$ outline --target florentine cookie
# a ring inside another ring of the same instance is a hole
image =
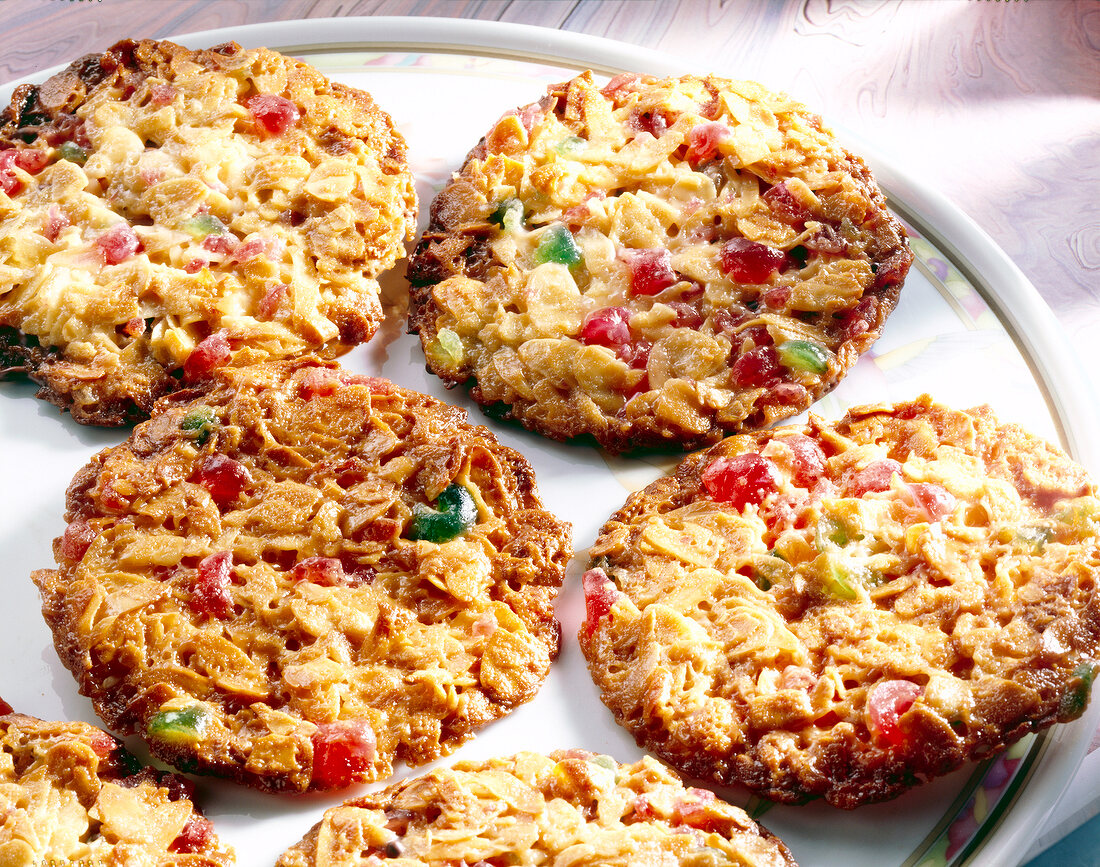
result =
[[[904,789],[1001,749],[1026,734],[1082,714],[1097,666],[1100,620],[1096,586],[1100,568],[1100,502],[1084,471],[1056,448],[996,419],[988,408],[954,412],[924,397],[907,404],[858,408],[834,425],[812,416],[809,425],[736,436],[685,460],[676,472],[632,496],[604,527],[592,551],[593,569],[584,576],[587,616],[579,637],[591,671],[615,717],[642,743],[686,773],[725,783],[742,783],[768,798],[793,803],[819,796],[846,808],[895,796]]]
[[[369,339],[382,319],[376,278],[404,254],[403,243],[414,229],[416,202],[403,139],[367,93],[329,82],[311,67],[266,49],[245,50],[232,42],[202,52],[148,40],[120,42],[102,55],[87,55],[41,85],[21,85],[0,117],[0,372],[28,372],[42,387],[39,396],[68,409],[79,422],[115,426],[146,417],[158,397],[200,378],[217,365],[329,352]]]
[[[525,752],[507,759],[459,763],[332,808],[299,844],[284,854],[278,867],[351,867],[355,865],[524,865],[553,864],[642,866],[653,865],[740,865],[746,867],[793,867],[794,861],[786,847],[738,808],[716,799],[711,791],[684,787],[675,775],[650,757],[629,765],[620,765],[608,756],[570,749],[545,756]]]
[[[832,387],[873,343],[893,307],[913,257],[902,230],[861,159],[845,151],[806,107],[754,84],[710,77],[658,80],[636,75],[618,76],[601,89],[588,72],[550,89],[544,100],[504,116],[467,158],[465,165],[431,205],[431,221],[408,268],[413,287],[410,329],[419,332],[430,368],[448,383],[474,381],[473,397],[556,439],[591,434],[609,450],[672,444],[688,448],[717,441],[726,432],[760,428],[799,412]]]
[[[11,707],[0,701],[0,862],[6,865],[84,864],[89,865],[163,865],[167,867],[221,867],[235,863],[232,851],[219,843],[211,825],[190,801],[195,785],[180,776],[142,767],[114,737],[86,723],[48,722],[11,712]]]
[[[535,694],[560,646],[560,629],[551,610],[571,550],[569,528],[542,509],[528,462],[482,427],[468,424],[465,412],[375,378],[354,375],[308,360],[218,370],[204,394],[167,398],[126,443],[99,453],[75,478],[68,492],[67,530],[54,546],[60,569],[35,573],[57,650],[113,730],[143,734],[155,754],[183,770],[223,775],[270,791],[329,789],[388,776],[397,758],[416,765],[437,758]]]

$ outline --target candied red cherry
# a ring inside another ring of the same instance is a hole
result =
[[[70,226],[71,222],[66,214],[56,205],[51,205],[43,230],[43,235],[52,243],[56,242],[62,231]]]
[[[347,583],[347,580],[342,562],[335,558],[316,556],[304,559],[297,564],[292,571],[291,578],[296,581],[306,581],[323,586],[332,587]]]
[[[199,564],[190,599],[190,606],[197,614],[207,614],[219,619],[228,619],[233,613],[233,600],[230,592],[232,564],[232,554],[228,552],[218,552],[203,559]]]
[[[902,474],[902,466],[891,458],[870,463],[865,467],[849,476],[845,484],[845,494],[849,497],[860,497],[867,493],[874,492],[882,492],[890,489],[892,477],[896,474]]]
[[[127,223],[118,223],[97,238],[95,242],[100,249],[105,264],[110,265],[118,264],[130,258],[142,249],[141,243],[131,226]]]
[[[197,853],[202,851],[212,844],[214,837],[213,825],[204,817],[197,814],[192,814],[183,829],[170,846],[170,851],[177,853]]]
[[[793,455],[793,479],[796,484],[805,488],[812,488],[825,473],[825,455],[817,441],[810,437],[802,434],[796,434],[784,437],[778,441],[790,448]]]
[[[785,252],[744,238],[732,238],[724,244],[719,253],[719,265],[724,274],[737,282],[753,284],[760,284],[766,282],[772,274],[780,270],[786,262],[787,256]]]
[[[773,346],[759,346],[741,355],[731,366],[731,380],[734,385],[743,388],[766,388],[779,382],[783,376],[783,369],[779,360],[778,354]]]
[[[677,283],[680,279],[671,266],[671,255],[668,249],[626,249],[619,254],[629,267],[631,275],[631,294],[636,295],[652,296]]]
[[[686,328],[697,329],[703,324],[704,318],[696,306],[686,302],[680,301],[669,301],[668,306],[673,309],[676,314],[676,318],[672,324],[676,327],[682,327]]]
[[[228,363],[232,356],[227,330],[223,329],[210,335],[197,344],[188,357],[184,364],[184,377],[188,380],[195,380],[200,379],[219,367]]]
[[[773,462],[757,453],[748,453],[729,457],[720,457],[711,462],[702,472],[702,484],[716,501],[730,504],[739,512],[749,505],[759,505],[770,494],[778,491],[779,473]]]
[[[608,307],[591,312],[585,317],[580,334],[580,342],[590,345],[599,345],[617,349],[619,347],[630,342],[631,336],[629,327],[630,311],[623,307]]]
[[[772,187],[762,194],[762,198],[770,207],[774,216],[778,219],[800,228],[811,216],[810,212],[790,191],[785,181]]]
[[[930,520],[935,521],[949,515],[953,512],[957,502],[956,498],[941,485],[933,483],[909,483],[908,489],[915,502],[925,513]]]
[[[197,474],[197,480],[210,494],[212,499],[221,507],[237,500],[243,492],[252,482],[251,474],[243,464],[223,454],[213,454],[205,459]]]
[[[686,160],[693,165],[697,165],[715,158],[718,154],[718,143],[731,136],[731,130],[725,124],[718,122],[709,122],[695,125],[689,132]]]
[[[792,287],[788,286],[777,286],[766,289],[761,295],[761,299],[766,306],[773,309],[780,309],[786,307],[792,295]]]
[[[301,119],[298,107],[290,100],[280,96],[264,94],[253,97],[247,101],[246,106],[251,114],[258,128],[262,131],[264,135],[274,137],[284,134]]]
[[[602,568],[587,570],[582,577],[582,584],[585,598],[586,616],[584,623],[585,634],[590,637],[599,626],[600,619],[611,619],[611,610],[619,595],[613,583]]]
[[[80,561],[94,540],[98,536],[98,532],[86,521],[79,520],[68,524],[61,539],[60,550],[62,556],[69,560]]]
[[[906,680],[888,680],[879,683],[873,687],[868,697],[867,710],[867,723],[873,738],[893,747],[901,747],[907,738],[898,725],[901,716],[908,711],[921,695],[923,689],[918,685]]]
[[[351,720],[321,724],[311,738],[313,747],[313,765],[312,780],[315,788],[328,789],[343,788],[361,780],[374,761],[377,747],[375,734],[370,724],[365,720]]]

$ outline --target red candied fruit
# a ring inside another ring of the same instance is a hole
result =
[[[761,299],[766,306],[773,309],[780,309],[786,307],[792,295],[792,287],[788,286],[777,286],[766,289],[761,295]]]
[[[283,135],[295,124],[300,120],[299,108],[289,99],[275,95],[263,94],[251,98],[247,101],[246,106],[251,114],[258,128],[262,131],[264,135],[273,137]]]
[[[800,487],[812,488],[825,473],[825,455],[817,441],[810,437],[802,434],[789,435],[778,440],[793,452],[793,479]]]
[[[619,255],[628,265],[631,275],[631,294],[647,296],[655,295],[678,282],[680,278],[671,267],[671,255],[669,250],[661,248],[649,249],[625,249]]]
[[[95,753],[100,759],[104,759],[108,757],[118,748],[119,744],[114,737],[104,732],[97,730],[89,733],[89,743]]]
[[[12,706],[1,698],[0,699],[0,715],[5,715],[13,713],[13,709]]]
[[[841,313],[834,314],[834,318],[839,322],[841,336],[845,339],[851,340],[870,330],[871,325],[877,314],[878,300],[871,295],[862,299],[852,308]]]
[[[942,486],[934,483],[909,483],[908,489],[915,502],[925,513],[930,520],[938,520],[952,513],[957,503],[956,498]]]
[[[637,73],[620,73],[611,78],[607,84],[600,91],[602,95],[609,98],[613,98],[624,91],[629,92],[635,90],[637,85],[642,82],[642,76]]]
[[[801,227],[811,216],[810,212],[790,191],[785,181],[772,187],[763,193],[762,197],[777,218],[794,226]]]
[[[669,125],[668,120],[663,113],[656,111],[639,112],[635,110],[631,114],[627,122],[630,127],[639,132],[647,132],[656,138],[660,138],[667,130]]]
[[[60,544],[60,553],[67,559],[73,561],[80,561],[94,540],[98,536],[98,532],[87,522],[80,520],[68,524],[62,536]]]
[[[759,346],[741,355],[731,366],[731,381],[739,388],[765,388],[776,384],[782,379],[784,370],[780,362],[776,349],[772,346]]]
[[[223,454],[213,454],[206,458],[197,474],[197,481],[210,493],[211,497],[220,507],[237,500],[243,492],[253,481],[250,472],[243,464]]]
[[[623,307],[608,307],[591,312],[585,317],[580,334],[580,341],[588,345],[600,345],[616,349],[630,342],[631,338],[629,326],[630,311]]]
[[[235,252],[238,248],[239,242],[236,236],[228,232],[206,234],[199,246],[210,252],[225,256]],[[261,249],[260,245],[264,242],[254,240],[249,242],[257,250]],[[245,255],[246,259],[251,257]]]
[[[257,311],[261,320],[272,320],[285,307],[289,304],[290,296],[290,285],[283,282],[270,286],[257,304]]]
[[[718,143],[731,135],[731,130],[725,124],[717,122],[708,122],[697,125],[690,130],[688,140],[688,149],[686,153],[686,159],[690,164],[694,165],[714,159],[718,154]]]
[[[57,205],[51,205],[43,231],[44,236],[52,243],[56,242],[62,231],[69,226],[71,222],[66,214],[62,212]]]
[[[321,586],[332,587],[347,583],[347,579],[342,562],[339,559],[319,556],[315,556],[304,559],[294,566],[291,577],[296,581],[308,581]]]
[[[611,620],[611,610],[619,595],[613,584],[603,569],[597,568],[586,571],[582,577],[582,584],[585,598],[586,616],[584,623],[585,634],[590,637],[597,630],[600,620],[605,619]]]
[[[170,846],[170,851],[177,853],[196,853],[201,852],[210,846],[214,838],[213,826],[206,818],[193,813],[180,833]]]
[[[631,368],[638,369],[646,368],[652,348],[652,342],[645,340],[639,340],[620,346],[617,353],[619,358],[628,364]]]
[[[846,253],[849,247],[848,242],[835,226],[825,222],[816,232],[804,241],[804,247],[819,252],[837,255]]]
[[[779,473],[775,465],[768,459],[757,453],[748,453],[729,457],[719,457],[712,461],[702,473],[702,484],[716,501],[729,504],[739,511],[750,505],[759,505],[770,494],[778,491]]]
[[[672,324],[676,327],[682,327],[686,328],[697,329],[703,324],[704,318],[697,307],[689,303],[681,301],[669,301],[668,306],[673,309],[676,314],[676,318]]]
[[[374,730],[366,720],[351,720],[321,724],[312,736],[313,754],[312,782],[316,788],[325,789],[343,788],[361,780],[375,759],[377,746]]]
[[[844,485],[845,495],[849,497],[861,497],[866,493],[886,491],[890,489],[892,476],[902,473],[902,467],[898,462],[892,459],[885,459],[873,462],[862,469],[850,475]]]
[[[889,680],[878,683],[871,691],[868,697],[868,726],[873,736],[889,746],[898,747],[905,743],[906,737],[898,725],[901,716],[910,709],[922,693],[922,688],[917,684],[903,680]]]
[[[131,226],[127,223],[118,223],[97,238],[95,242],[100,249],[105,264],[110,265],[118,264],[130,258],[143,249],[140,241]]]
[[[197,344],[188,357],[184,364],[184,378],[192,381],[200,379],[215,369],[224,365],[230,361],[232,353],[228,338],[228,330],[222,329],[210,335]]]
[[[160,83],[152,85],[149,94],[150,101],[154,104],[163,106],[171,103],[179,92],[177,88],[167,84]]]
[[[739,282],[753,284],[760,284],[766,282],[772,274],[780,270],[787,260],[786,252],[740,237],[728,240],[720,250],[719,265],[724,274]]]
[[[22,189],[22,183],[12,168],[18,168],[30,174],[36,174],[49,163],[49,155],[45,151],[37,149],[10,149],[0,150],[0,189],[9,196],[13,195]]]
[[[231,584],[232,556],[231,552],[218,552],[203,559],[199,564],[191,595],[190,606],[197,614],[206,614],[219,619],[228,619],[233,613],[233,603],[229,588]]]

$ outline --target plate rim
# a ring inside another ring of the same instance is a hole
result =
[[[849,129],[831,122],[830,126],[867,161],[893,207],[928,234],[938,248],[949,254],[1004,324],[1034,373],[1070,455],[1095,473],[1100,471],[1100,442],[1087,434],[1100,428],[1100,404],[1082,363],[1071,354],[1055,315],[1033,284],[990,235],[945,195],[917,175],[901,169],[887,154]],[[392,50],[464,54],[587,68],[606,73],[641,69],[657,75],[678,75],[702,72],[698,65],[649,48],[604,37],[521,23],[425,16],[352,16],[298,19],[221,27],[162,38],[198,48],[233,39],[246,47],[271,47],[286,53]],[[984,867],[1021,863],[1038,830],[1057,806],[1083,760],[1100,719],[1100,701],[1093,699],[1081,719],[1046,730],[1038,765],[999,818],[994,817],[973,851],[963,853],[963,864]],[[34,76],[47,76],[66,68],[64,63],[38,71]],[[6,96],[19,81],[0,84],[0,96]],[[728,68],[715,72],[730,75]]]

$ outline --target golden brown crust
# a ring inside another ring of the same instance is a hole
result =
[[[859,408],[834,426],[812,416],[809,426],[736,436],[685,460],[675,474],[634,495],[606,524],[591,552],[593,569],[585,577],[588,618],[579,636],[604,701],[637,739],[684,772],[729,784],[740,782],[774,801],[798,802],[817,796],[846,808],[883,799],[1003,748],[1023,735],[1080,716],[1088,697],[1100,645],[1096,583],[1100,570],[1100,502],[1084,471],[1056,448],[1012,425],[1000,425],[987,407],[957,413],[923,398],[908,404]]]
[[[231,850],[221,845],[208,822],[189,798],[194,786],[179,776],[141,767],[116,739],[99,729],[83,723],[48,722],[12,712],[0,715],[0,859],[4,864],[29,865],[72,863],[92,865],[145,864],[166,867],[223,867],[236,863]]]
[[[688,448],[715,442],[725,432],[761,428],[797,413],[834,386],[874,341],[893,308],[913,257],[904,234],[863,161],[844,150],[805,107],[756,85],[713,77],[669,79],[621,76],[600,90],[589,72],[550,89],[543,100],[502,117],[431,206],[431,220],[410,263],[410,330],[419,332],[430,368],[448,383],[472,382],[474,398],[558,440],[589,434],[610,450],[673,444]]]
[[[54,544],[60,569],[35,573],[58,652],[112,729],[144,734],[155,754],[185,770],[218,774],[273,791],[324,789],[387,776],[398,758],[417,765],[446,754],[480,727],[534,696],[559,648],[560,630],[551,610],[571,550],[569,528],[542,509],[528,463],[455,408],[372,377],[354,376],[330,365],[307,359],[217,372],[205,391],[172,396],[123,445],[101,452],[74,479],[68,492],[67,533]],[[355,755],[341,766],[339,752],[350,737]],[[465,508],[463,522],[446,524]]]
[[[43,387],[39,396],[69,410],[83,424],[117,425],[147,417],[157,399],[204,372],[184,367],[198,345],[215,333],[225,340],[218,362],[246,363],[318,352],[332,355],[371,337],[382,319],[376,278],[400,259],[415,222],[416,202],[403,139],[367,93],[329,82],[311,67],[266,49],[245,50],[233,43],[197,52],[167,42],[126,40],[100,55],[88,55],[41,85],[21,85],[0,117],[0,344],[0,376],[15,369],[28,373]]]
[[[506,759],[460,763],[330,808],[304,839],[281,856],[278,867],[351,867],[355,865],[475,865],[560,863],[644,867],[668,864],[755,867],[794,867],[795,861],[786,847],[738,808],[718,800],[707,790],[685,787],[673,772],[648,757],[628,766],[583,750],[556,751],[548,757],[525,752]]]

